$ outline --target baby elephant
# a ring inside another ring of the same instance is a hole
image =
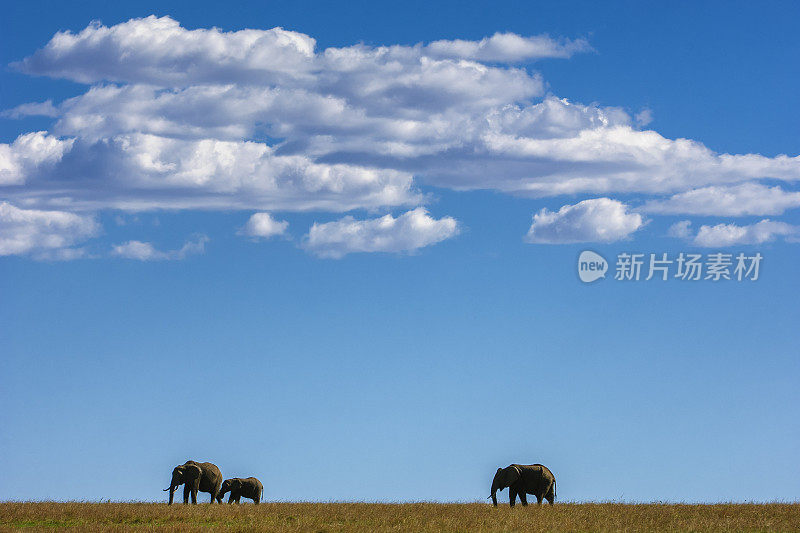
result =
[[[238,478],[226,479],[222,484],[216,500],[221,503],[225,493],[230,492],[228,503],[239,503],[242,496],[246,498],[252,499],[255,504],[259,504],[263,491],[263,485],[257,478],[253,477],[247,478]]]

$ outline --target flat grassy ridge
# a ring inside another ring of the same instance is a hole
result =
[[[26,529],[125,530],[196,531],[214,529],[237,531],[315,532],[399,532],[477,532],[500,531],[552,532],[559,531],[590,532],[625,531],[634,532],[673,531],[712,532],[747,532],[800,531],[800,504],[727,504],[697,505],[675,504],[557,503],[555,507],[518,506],[512,509],[507,506],[495,508],[483,503],[455,504],[418,503],[392,504],[366,503],[272,503],[232,505],[211,505],[206,503],[192,506],[145,503],[76,503],[37,502],[33,503],[0,503],[0,531]]]

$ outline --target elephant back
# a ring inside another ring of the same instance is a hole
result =
[[[549,468],[544,465],[540,464],[535,464],[532,466],[540,467],[543,477],[547,478],[551,480],[554,480],[555,478],[551,471],[550,472]]]
[[[540,486],[548,485],[555,480],[555,478],[551,471],[544,465],[540,464],[533,464],[529,465],[516,465],[522,470],[522,477],[526,480],[526,484],[531,485]]]

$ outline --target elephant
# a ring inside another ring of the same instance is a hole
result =
[[[228,479],[223,482],[220,490],[217,496],[217,500],[221,503],[225,493],[230,492],[228,500],[228,504],[235,503],[239,503],[242,496],[253,500],[254,504],[259,504],[263,493],[263,485],[257,478],[253,477],[247,478],[234,478]]]
[[[169,506],[173,503],[174,492],[179,485],[184,484],[184,504],[188,504],[190,494],[193,505],[197,503],[197,491],[206,492],[211,493],[211,503],[214,503],[217,498],[223,478],[219,468],[214,464],[207,462],[197,462],[190,460],[182,465],[177,466],[173,469],[170,486],[163,491],[169,491]]]
[[[516,496],[518,495],[523,506],[527,506],[526,494],[532,494],[537,498],[537,502],[540,506],[543,499],[547,499],[550,505],[554,503],[556,496],[556,480],[551,471],[545,466],[540,464],[526,465],[513,464],[505,468],[498,468],[492,482],[490,497],[495,507],[497,506],[496,491],[509,487],[509,505],[514,508]]]

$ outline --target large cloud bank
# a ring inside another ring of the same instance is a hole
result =
[[[171,18],[149,16],[108,27],[94,22],[78,33],[58,32],[45,46],[12,66],[27,74],[69,79],[89,86],[84,94],[59,102],[30,102],[6,111],[8,117],[39,115],[54,117],[50,130],[24,133],[11,143],[0,145],[0,199],[32,209],[89,212],[105,209],[233,209],[268,212],[308,210],[331,211],[411,209],[426,203],[425,187],[430,185],[458,190],[486,189],[533,197],[572,195],[592,197],[634,194],[643,198],[643,213],[735,216],[776,214],[798,206],[797,193],[791,190],[800,178],[799,157],[717,154],[697,141],[667,138],[636,126],[648,123],[617,108],[578,104],[546,94],[540,75],[518,64],[546,58],[563,58],[592,49],[586,41],[499,33],[478,41],[456,40],[406,46],[352,46],[319,50],[313,37],[280,28],[226,32],[217,28],[188,30]],[[635,230],[630,220],[617,231],[582,230],[581,237],[617,235],[622,239]],[[784,186],[762,184],[764,179],[779,180]]]

